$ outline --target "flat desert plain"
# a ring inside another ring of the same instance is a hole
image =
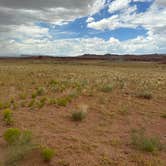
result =
[[[153,62],[132,62],[95,60],[91,61],[77,60],[79,61],[63,61],[35,59],[24,59],[6,60],[0,60],[0,165],[5,166],[47,166],[45,165],[54,166],[166,166],[166,65]]]

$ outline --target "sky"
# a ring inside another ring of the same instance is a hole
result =
[[[29,55],[42,55],[65,56],[75,56],[85,54],[139,54],[162,53],[166,53],[166,0],[0,0],[0,56],[16,56],[24,54]]]

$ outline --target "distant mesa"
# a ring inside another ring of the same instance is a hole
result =
[[[41,55],[34,55],[22,54],[21,56],[13,57],[1,57],[0,59],[34,59],[35,61],[35,59],[50,60],[48,59],[55,60],[67,61],[76,60],[102,60],[119,61],[145,61],[160,62],[164,64],[166,64],[166,54],[142,54],[138,55],[124,54],[126,55],[111,54],[107,53],[109,54],[100,55],[94,54],[84,54],[79,56],[73,57],[63,56],[59,56]]]

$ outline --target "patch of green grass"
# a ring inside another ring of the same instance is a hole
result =
[[[49,84],[51,91],[56,92],[62,92],[66,89],[68,85],[68,81],[61,81],[51,80],[49,83]]]
[[[3,111],[3,119],[6,124],[7,125],[11,125],[13,122],[13,112],[9,109],[7,109]]]
[[[124,107],[119,110],[119,114],[124,115],[128,115],[129,113],[129,111],[127,107]]]
[[[156,137],[149,137],[145,136],[144,132],[142,131],[137,131],[133,133],[132,134],[132,144],[136,149],[148,152],[153,152],[158,151],[162,149],[162,146],[159,139]]]
[[[64,160],[59,160],[58,163],[59,166],[70,166],[70,163]]]
[[[114,138],[110,140],[110,142],[111,146],[116,147],[117,147],[122,144],[121,143],[120,139]]]
[[[27,96],[27,94],[25,93],[20,93],[19,96],[20,99],[25,100]]]
[[[107,156],[103,154],[100,159],[100,166],[113,166],[118,165],[118,161],[114,161]]]
[[[57,104],[56,103],[56,99],[54,98],[49,98],[48,100],[48,104],[53,105]]]
[[[72,101],[72,96],[65,96],[67,97],[63,97],[56,99],[56,104],[60,106],[65,106],[63,107],[68,106],[66,105]]]
[[[132,154],[131,157],[134,162],[134,164],[135,162],[137,166],[165,166],[164,162],[165,164],[164,160],[161,159],[157,156],[151,155],[153,156],[147,157],[146,158],[144,154]]]
[[[45,162],[50,162],[54,156],[55,155],[55,151],[53,149],[46,147],[42,149],[41,153],[42,157]]]
[[[56,99],[56,104],[60,106],[65,106],[63,107],[67,106],[68,102],[69,101],[65,98],[60,98]]]
[[[108,92],[112,92],[113,88],[113,85],[111,84],[107,84],[109,85],[103,85],[103,88],[102,86],[101,91],[107,93]]]

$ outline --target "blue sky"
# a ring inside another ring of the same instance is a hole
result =
[[[89,53],[103,54],[108,53],[126,54],[127,53],[132,54],[165,53],[166,51],[166,2],[165,0],[88,0],[82,1],[77,0],[61,1],[57,0],[53,1],[49,0],[46,2],[41,3],[37,0],[31,0],[22,3],[18,0],[12,0],[15,2],[11,4],[9,0],[1,0],[0,3],[0,23],[0,47],[2,51],[0,56],[9,55],[32,54],[63,56],[74,56]]]
[[[87,22],[88,16],[84,17],[82,17],[74,20],[63,25],[58,25],[56,26],[53,24],[42,22],[38,22],[35,24],[41,27],[45,27],[49,28],[49,33],[54,37],[52,38],[57,39],[84,38],[92,38],[97,37],[101,38],[105,40],[109,40],[110,37],[114,37],[120,40],[121,41],[134,38],[141,35],[142,36],[146,36],[147,30],[141,26],[134,29],[132,28],[118,28],[114,30],[105,29],[101,31],[102,30],[98,30],[90,28],[86,25],[88,24]],[[107,2],[105,7],[97,13],[91,16],[95,19],[95,21],[103,20],[102,19],[111,17],[112,15],[121,13],[120,12],[120,11],[115,12],[112,14],[108,12],[108,5],[112,3],[111,2]],[[153,2],[154,1],[149,1],[147,2],[131,2],[130,5],[132,6],[136,5],[137,7],[136,13],[141,13],[147,11]],[[58,31],[59,33],[56,32]]]

